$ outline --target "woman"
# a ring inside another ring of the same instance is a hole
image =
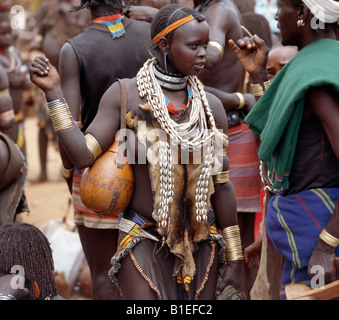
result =
[[[156,58],[148,60],[133,79],[124,79],[128,95],[127,110],[127,123],[136,135],[128,137],[129,152],[134,151],[135,159],[128,159],[132,163],[134,175],[134,194],[128,208],[120,217],[120,230],[118,251],[112,259],[111,278],[119,287],[123,299],[214,299],[219,263],[217,246],[225,244],[221,236],[214,228],[214,219],[229,245],[226,251],[220,250],[221,261],[226,253],[227,265],[223,274],[223,279],[217,289],[218,295],[227,285],[231,285],[242,295],[242,254],[233,186],[227,179],[228,161],[226,155],[221,159],[222,173],[216,175],[214,184],[210,174],[217,146],[215,136],[220,136],[225,150],[227,143],[227,135],[221,135],[217,128],[227,133],[227,119],[221,103],[217,98],[204,92],[201,84],[196,77],[204,67],[209,36],[209,28],[203,16],[194,10],[175,5],[163,7],[151,23],[151,37],[158,53]],[[61,120],[68,111],[67,105],[62,101],[63,95],[56,70],[45,57],[37,57],[31,66],[31,80],[44,91],[51,107],[51,117],[56,120],[57,135],[76,168],[86,168],[93,164],[96,156],[108,149],[114,140],[120,124],[120,86],[117,81],[107,90],[101,100],[97,115],[86,131],[85,137],[71,119]],[[194,146],[201,156],[201,151],[208,152],[201,162],[192,163],[192,153],[184,150],[192,150]],[[88,149],[86,139],[93,146]],[[54,112],[53,106],[57,107],[60,112]],[[181,152],[175,154],[178,145]],[[210,210],[211,203],[216,215]],[[157,161],[160,152],[161,162]]]
[[[339,233],[339,146],[337,142],[339,138],[339,114],[337,58],[339,53],[339,46],[335,36],[335,28],[339,19],[339,3],[331,0],[314,1],[308,0],[279,0],[276,17],[281,33],[283,45],[298,46],[299,53],[279,72],[268,88],[268,76],[266,71],[267,51],[262,41],[257,37],[238,40],[236,45],[233,40],[229,43],[251,76],[253,89],[259,100],[245,120],[260,137],[261,141],[259,156],[267,165],[274,195],[268,205],[265,223],[268,239],[275,249],[285,257],[282,279],[282,288],[291,283],[306,282],[314,288],[317,284],[312,277],[316,272],[315,266],[320,266],[321,283],[328,283],[335,280],[333,264],[334,256],[338,255]],[[263,95],[265,88],[267,92]]]

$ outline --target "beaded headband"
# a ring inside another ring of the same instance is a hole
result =
[[[194,18],[191,14],[190,16],[188,16],[175,22],[168,26],[156,35],[153,39],[153,43],[155,44],[159,41],[161,37],[164,37],[172,31],[176,29],[184,24],[193,20],[194,20]]]

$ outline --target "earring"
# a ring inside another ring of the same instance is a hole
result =
[[[33,282],[33,286],[34,298],[37,299],[39,298],[40,294],[40,290],[38,285],[34,280]]]
[[[168,73],[167,66],[167,52],[165,52],[164,57],[164,64],[166,75]]]
[[[301,28],[301,27],[305,26],[305,23],[303,19],[301,19],[297,21],[297,28]]]

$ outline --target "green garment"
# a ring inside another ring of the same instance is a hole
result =
[[[251,129],[260,137],[261,143],[259,150],[259,159],[267,163],[268,168],[273,180],[273,189],[276,191],[281,191],[289,188],[288,180],[293,161],[300,126],[304,110],[304,104],[305,96],[310,87],[318,87],[332,85],[339,93],[339,42],[329,39],[323,39],[313,42],[305,47],[287,64],[282,69],[274,79],[268,89],[252,109],[245,119]]]

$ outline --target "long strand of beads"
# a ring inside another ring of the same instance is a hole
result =
[[[203,167],[197,183],[195,200],[196,210],[196,221],[201,222],[202,220],[207,221],[207,211],[208,207],[207,198],[209,183],[210,176],[212,171],[212,167],[214,155],[214,146],[212,145],[207,148],[207,153],[204,159],[204,165]]]
[[[174,190],[174,173],[173,158],[171,154],[171,150],[168,142],[163,141],[159,141],[159,150],[160,182],[160,200],[158,212],[158,222],[160,226],[164,228],[167,226],[167,221],[170,202],[171,204],[173,200]]]
[[[189,76],[189,81],[191,85],[193,98],[189,121],[188,122],[179,124],[170,118],[162,90],[154,74],[153,67],[154,58],[147,61],[137,74],[137,83],[140,97],[147,97],[147,101],[150,106],[154,116],[157,120],[162,128],[170,137],[171,143],[180,145],[182,149],[189,149],[189,151],[194,151],[202,149],[208,145],[203,167],[197,183],[196,192],[196,218],[198,222],[207,220],[207,196],[209,188],[209,182],[215,155],[214,143],[215,139],[216,126],[212,112],[209,106],[203,86],[197,77]],[[166,227],[169,208],[169,206],[173,199],[174,191],[174,174],[170,145],[166,142],[159,142],[160,169],[160,202],[157,217],[158,222],[161,227]],[[206,114],[208,119],[210,130],[208,127],[206,119]]]
[[[214,119],[208,104],[201,82],[195,77],[189,77],[192,88],[193,97],[190,117],[188,122],[179,124],[170,118],[166,105],[165,99],[162,93],[161,88],[155,77],[152,66],[152,60],[150,59],[145,63],[143,68],[139,72],[137,76],[137,82],[140,96],[145,97],[146,95],[149,104],[162,129],[171,137],[172,141],[177,141],[179,145],[184,139],[190,151],[208,140],[214,135],[215,127]],[[205,110],[208,116],[211,127],[211,132],[209,132],[206,120]],[[193,139],[188,140],[186,137],[193,137]]]

